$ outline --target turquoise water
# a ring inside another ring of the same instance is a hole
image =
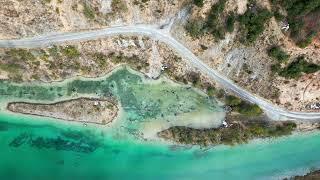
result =
[[[96,79],[75,79],[64,82],[47,84],[18,85],[7,82],[0,82],[1,101],[6,102],[14,100],[42,102],[86,96],[112,97],[121,103],[122,112],[118,119],[107,127],[92,125],[84,126],[80,124],[60,121],[48,118],[12,114],[4,111],[0,112],[0,179],[23,179],[27,180],[42,179],[50,180],[59,179],[80,179],[188,179],[272,179],[307,171],[311,168],[320,166],[320,157],[317,152],[320,147],[320,133],[310,133],[272,140],[251,142],[250,144],[232,147],[226,146],[219,146],[208,149],[202,149],[195,147],[176,146],[169,143],[157,140],[151,140],[145,141],[145,135],[150,134],[150,130],[164,127],[174,124],[184,124],[187,120],[187,125],[203,120],[204,125],[215,125],[219,123],[224,112],[216,101],[188,87],[178,85],[162,80],[149,82],[140,76],[126,69],[121,69],[107,77]]]
[[[147,128],[151,129],[158,128],[162,129],[171,125],[188,125],[192,126],[195,121],[198,125],[205,127],[216,126],[220,125],[225,114],[224,110],[218,105],[216,101],[190,87],[178,85],[165,79],[161,79],[156,81],[151,81],[146,79],[132,70],[122,67],[107,76],[93,79],[79,78],[72,79],[67,81],[48,84],[43,83],[25,84],[16,84],[4,81],[0,81],[0,102],[20,101],[37,102],[50,102],[86,96],[102,98],[113,98],[120,104],[121,114],[121,121],[114,123],[118,126],[124,126],[134,131],[138,131],[142,128]],[[136,134],[141,132],[132,132]]]
[[[318,151],[320,144],[320,133],[310,133],[303,135],[296,135],[286,138],[257,142],[234,147],[220,146],[211,149],[203,150],[197,147],[190,148],[186,147],[178,147],[153,141],[149,142],[114,136],[103,129],[92,127],[81,127],[76,125],[58,124],[52,124],[45,120],[40,122],[39,119],[17,116],[9,116],[1,115],[0,120],[0,147],[1,151],[0,158],[0,171],[1,179],[69,179],[73,178],[78,179],[268,179],[305,171],[312,167],[319,167],[320,158]],[[60,148],[58,138],[65,140],[69,145]],[[47,142],[47,145],[35,142],[40,138]],[[32,120],[39,123],[24,124]]]

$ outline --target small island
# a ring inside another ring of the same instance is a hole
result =
[[[228,114],[225,121],[223,126],[217,128],[203,129],[196,129],[188,127],[181,126],[177,126],[171,127],[158,133],[158,137],[168,140],[170,140],[176,143],[188,145],[199,145],[204,147],[208,146],[224,144],[227,145],[233,145],[246,143],[251,140],[258,138],[268,138],[284,136],[289,135],[297,129],[297,124],[292,121],[269,121],[264,115],[253,117],[249,117],[241,115],[232,115]]]
[[[117,116],[118,108],[112,101],[99,99],[87,98],[80,98],[64,101],[62,101],[50,104],[31,103],[25,102],[12,102],[8,104],[7,109],[13,112],[17,113],[34,115],[47,117],[59,119],[69,121],[74,121],[78,122],[99,124],[104,125],[110,123]]]

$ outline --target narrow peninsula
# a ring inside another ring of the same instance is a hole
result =
[[[114,103],[108,100],[87,98],[80,98],[64,101],[62,101],[50,104],[31,103],[23,102],[12,102],[8,104],[7,109],[13,112],[17,113],[34,115],[47,117],[59,119],[69,121],[74,121],[78,122],[99,124],[104,125],[109,123],[113,121],[117,116],[118,108]]]

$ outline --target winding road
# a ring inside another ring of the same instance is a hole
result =
[[[99,30],[95,30],[83,32],[61,33],[21,39],[15,40],[0,40],[0,48],[30,48],[45,47],[60,43],[72,41],[80,41],[96,39],[111,36],[123,34],[130,35],[144,35],[163,42],[167,44],[182,56],[190,64],[199,69],[202,73],[206,73],[209,77],[213,79],[242,98],[258,105],[267,113],[269,117],[275,120],[285,120],[289,119],[296,120],[308,120],[313,121],[320,120],[320,113],[306,112],[294,112],[283,109],[262,98],[255,95],[240,87],[226,77],[204,63],[186,47],[171,36],[167,29],[161,29],[157,26],[147,25],[134,25],[130,26],[123,26],[111,27]]]

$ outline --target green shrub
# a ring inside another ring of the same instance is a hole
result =
[[[245,42],[252,43],[255,41],[264,30],[264,26],[267,22],[272,16],[272,12],[271,14],[267,9],[261,9],[257,8],[256,11],[251,10],[256,8],[248,8],[248,9],[244,14],[239,17],[239,21],[243,32],[244,32],[245,40]]]
[[[205,0],[193,0],[193,2],[196,6],[201,7],[204,5],[203,1]]]
[[[225,8],[226,0],[219,0],[217,3],[212,6],[210,11],[205,25],[205,29],[210,33],[213,34],[214,37],[218,39],[223,39],[224,35],[224,26],[223,28],[221,24],[221,20],[220,16],[224,9]]]
[[[215,96],[216,92],[216,90],[213,86],[209,86],[207,89],[207,93],[209,97],[211,97]]]
[[[163,138],[172,140],[179,143],[186,144],[196,144],[202,146],[222,144],[231,145],[246,143],[250,140],[257,138],[265,138],[282,136],[286,135],[290,135],[296,128],[296,124],[293,122],[280,122],[280,123],[264,121],[256,120],[249,120],[241,119],[240,122],[233,122],[232,126],[220,128],[202,129],[195,129],[187,127],[179,126],[173,126],[168,129],[158,133],[158,136]],[[170,134],[170,136],[167,135]]]
[[[227,0],[219,0],[218,2],[213,5],[212,6],[204,23],[202,20],[193,20],[188,22],[185,27],[186,31],[193,37],[196,38],[204,34],[204,33],[208,33],[213,35],[215,39],[219,40],[220,39],[224,39],[226,31],[231,32],[233,31],[236,18],[233,12],[229,14],[227,18],[223,17],[223,12],[225,8],[225,5]],[[203,4],[203,0],[194,0],[194,3],[198,6],[202,6]]]
[[[224,90],[225,89],[219,89],[216,93],[216,97],[219,98],[219,99],[224,97],[226,93]]]
[[[293,122],[285,122],[281,125],[276,125],[276,127],[270,128],[269,127],[268,132],[269,136],[276,137],[287,135],[289,135],[293,132],[292,131],[296,129],[297,125]]]
[[[243,115],[251,117],[258,116],[262,114],[263,112],[261,108],[257,105],[255,104],[251,104],[247,102],[243,101],[239,98],[231,95],[229,95],[225,97],[225,104],[232,107],[234,111],[236,111]]]
[[[137,55],[133,55],[130,57],[126,56],[122,53],[119,53],[118,55],[114,53],[109,53],[111,54],[108,54],[107,58],[111,60],[112,63],[117,64],[124,63],[130,65],[133,69],[142,70],[140,69],[149,67],[150,64],[148,63],[147,59],[140,59]]]
[[[263,137],[267,136],[268,132],[267,128],[263,126],[260,125],[262,124],[255,124],[251,126],[248,129],[251,134],[255,137]]]
[[[278,64],[272,64],[271,67],[271,72],[273,73],[277,73],[281,71],[281,65],[277,63]]]
[[[0,64],[0,69],[7,72],[12,73],[14,74],[19,73],[20,70],[22,70],[21,66],[17,64],[11,63],[9,64]]]
[[[232,106],[236,106],[240,104],[242,101],[240,98],[233,96],[230,95],[226,96],[226,97],[225,101],[226,105]]]
[[[285,18],[285,16],[278,11],[280,10],[277,10],[273,12],[275,19],[279,21],[283,21]]]
[[[62,47],[61,51],[63,55],[67,56],[69,58],[76,58],[80,56],[80,53],[75,46],[67,45],[69,46],[63,47]]]
[[[300,48],[304,48],[308,46],[312,41],[313,39],[316,35],[316,34],[317,33],[313,32],[311,33],[304,39],[298,42],[297,44]]]
[[[203,22],[201,21],[190,21],[186,24],[185,28],[186,30],[190,35],[191,37],[196,38],[200,36],[204,33],[203,30]]]
[[[36,60],[36,57],[29,51],[25,49],[10,49],[12,50],[6,51],[6,55],[10,60],[14,62],[21,61],[32,61]]]
[[[95,53],[94,55],[93,53],[93,58],[95,61],[96,62],[97,62],[99,66],[105,66],[107,62],[108,57],[102,53]]]
[[[220,131],[221,135],[221,142],[222,144],[231,145],[240,144],[244,142],[247,142],[247,139],[245,138],[243,138],[242,133],[243,135],[242,129],[241,129],[235,125],[233,127],[226,129],[224,129]]]
[[[59,56],[59,48],[55,45],[53,46],[52,47],[48,49],[50,56],[56,57]]]
[[[187,80],[192,83],[193,86],[195,87],[199,87],[201,83],[201,81],[200,74],[196,72],[192,72],[194,71],[190,72],[187,74]]]
[[[211,33],[215,38],[220,39],[224,39],[225,35],[225,31],[223,27],[216,27],[215,29],[211,31]]]
[[[301,16],[305,15],[319,8],[320,6],[320,1],[318,0],[307,0],[309,1],[303,0],[274,0],[274,3],[276,3],[280,4],[286,9],[288,13],[288,17],[290,17],[290,16],[294,18],[294,17]]]
[[[307,73],[312,73],[316,72],[320,70],[320,66],[316,64],[310,63],[309,63],[305,61],[303,56],[299,57],[293,62],[279,72],[279,75],[288,78],[296,78],[300,77],[303,72],[309,74]]]
[[[237,108],[237,109],[239,113],[249,117],[258,116],[262,114],[263,112],[261,108],[257,105],[255,104],[251,104],[244,102],[242,102]]]
[[[268,51],[268,55],[273,58],[277,60],[281,63],[282,62],[284,62],[288,60],[290,56],[283,51],[279,46],[275,46],[269,49],[271,50]]]
[[[227,18],[226,21],[226,28],[228,32],[233,32],[234,31],[234,27],[235,19],[236,19],[234,13],[230,13]]]

